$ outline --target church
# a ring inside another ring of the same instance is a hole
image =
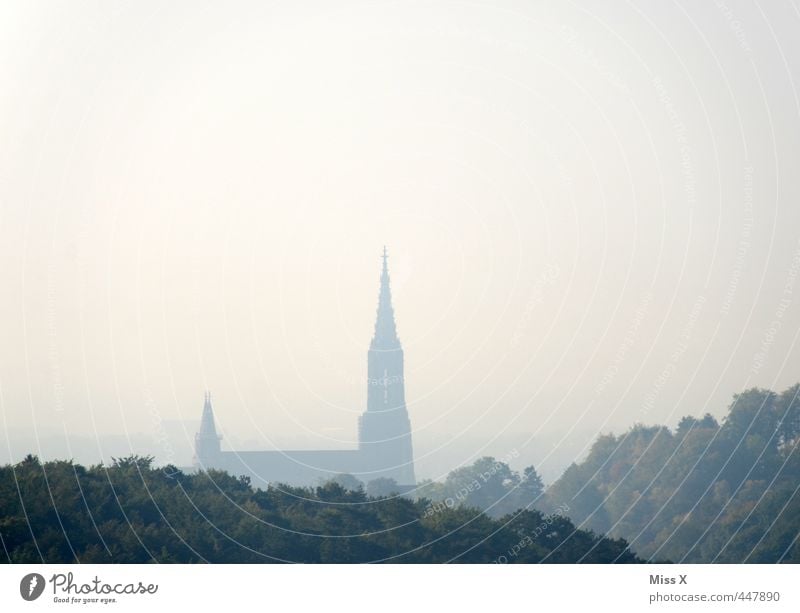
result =
[[[195,469],[222,469],[234,475],[250,477],[253,486],[264,487],[270,483],[303,486],[317,485],[340,474],[350,474],[366,484],[378,478],[393,479],[399,487],[398,491],[407,491],[415,485],[411,431],[404,395],[404,355],[397,333],[391,295],[386,248],[384,247],[377,312],[374,333],[367,355],[367,402],[358,424],[358,448],[349,450],[222,451],[216,428],[210,395],[206,394],[199,431],[195,437]]]

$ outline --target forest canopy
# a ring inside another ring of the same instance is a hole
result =
[[[765,389],[751,389],[735,396],[721,424],[710,413],[698,418],[685,416],[673,432],[668,427],[636,425],[620,436],[606,435],[597,439],[586,459],[570,466],[546,492],[546,501],[539,507],[545,511],[569,500],[571,517],[579,526],[626,539],[633,550],[646,559],[704,563],[779,562],[800,562],[800,450],[800,383],[779,394]]]
[[[204,562],[227,563],[289,562],[324,563],[386,562],[465,563],[562,562],[637,562],[622,540],[605,538],[576,528],[560,511],[546,516],[537,510],[522,510],[494,519],[471,507],[443,507],[431,513],[431,500],[394,496],[370,498],[363,489],[350,490],[333,481],[312,489],[277,486],[263,490],[252,488],[248,480],[217,471],[188,474],[173,466],[153,467],[153,458],[134,456],[117,460],[110,466],[83,466],[67,461],[42,462],[30,455],[17,465],[0,467],[0,533],[5,561],[19,563],[87,563]]]
[[[442,482],[422,481],[413,496],[400,496],[392,479],[378,479],[365,485],[350,475],[340,475],[311,489],[276,485],[264,490],[253,488],[248,479],[217,471],[189,473],[172,466],[157,468],[152,457],[133,456],[115,460],[112,465],[81,466],[70,461],[41,462],[32,455],[17,464],[0,467],[0,536],[5,562],[446,562],[476,563],[549,562],[800,562],[800,385],[779,393],[753,388],[735,396],[721,422],[709,414],[683,417],[676,427],[635,425],[623,434],[599,436],[585,459],[570,465],[556,482],[546,488],[532,465],[519,471],[489,456],[452,471]]]

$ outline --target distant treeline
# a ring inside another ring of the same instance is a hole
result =
[[[800,384],[779,394],[756,388],[735,396],[721,425],[708,412],[702,418],[684,417],[673,432],[668,427],[636,425],[620,436],[608,435],[598,437],[585,461],[572,465],[547,490],[532,466],[518,474],[505,463],[487,457],[453,471],[442,481],[421,483],[418,492],[432,501],[432,509],[463,506],[480,508],[495,518],[519,508],[536,508],[545,513],[563,512],[581,528],[627,540],[635,554],[652,561],[721,562],[800,562]]]
[[[154,468],[152,458],[135,456],[88,468],[65,461],[41,463],[32,455],[17,465],[0,467],[0,538],[6,562],[274,562],[521,562],[596,563],[656,561],[693,562],[800,562],[800,383],[779,394],[756,388],[735,396],[721,425],[713,416],[684,417],[673,432],[668,427],[636,425],[622,435],[599,436],[586,459],[571,466],[546,490],[533,466],[517,473],[505,462],[486,457],[451,472],[443,482],[423,481],[412,498],[392,494],[398,485],[383,478],[364,485],[348,474],[314,488],[273,487],[257,491],[247,480],[216,471],[188,475],[174,467]]]
[[[254,489],[246,478],[236,478],[223,472],[186,474],[171,466],[154,468],[152,458],[135,456],[115,461],[111,466],[84,467],[68,461],[42,462],[30,455],[22,463],[0,467],[0,537],[3,560],[16,563],[139,563],[155,561],[170,563],[213,562],[217,563],[298,562],[316,563],[395,562],[441,563],[586,562],[596,563],[639,562],[623,540],[606,538],[575,528],[561,508],[548,515],[532,509],[492,518],[475,509],[398,496],[371,498],[362,489],[348,490],[335,481],[313,488],[271,487],[265,490]]]
[[[684,417],[674,432],[663,426],[636,426],[620,436],[606,435],[597,439],[585,461],[571,465],[547,491],[544,502],[536,506],[545,510],[568,502],[571,518],[579,526],[626,539],[636,553],[647,559],[666,559],[676,562],[772,563],[800,561],[800,385],[796,385],[779,394],[763,389],[752,389],[735,396],[721,425],[710,413],[701,418]]]

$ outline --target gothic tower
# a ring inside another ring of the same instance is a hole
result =
[[[366,478],[370,480],[381,477],[393,478],[398,484],[410,486],[415,484],[410,423],[405,404],[403,351],[397,335],[391,297],[386,248],[383,249],[383,263],[375,329],[368,353],[368,375],[367,408],[359,420],[359,448],[364,458],[364,469],[371,472]]]
[[[209,392],[205,393],[204,404],[200,427],[198,432],[195,436],[195,447],[194,466],[203,469],[220,468],[221,452],[220,442],[221,438],[217,433],[215,426],[212,406]]]

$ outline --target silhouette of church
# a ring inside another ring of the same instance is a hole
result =
[[[195,439],[195,467],[199,469],[221,469],[235,475],[248,475],[253,485],[262,487],[270,483],[283,483],[293,485],[314,485],[340,474],[351,474],[365,483],[380,478],[393,479],[404,491],[415,485],[410,423],[405,403],[404,388],[404,361],[403,352],[397,333],[391,297],[386,248],[384,247],[377,314],[374,333],[367,355],[367,408],[359,419],[358,449],[348,450],[222,451],[215,424],[210,395],[206,393],[200,427]]]

